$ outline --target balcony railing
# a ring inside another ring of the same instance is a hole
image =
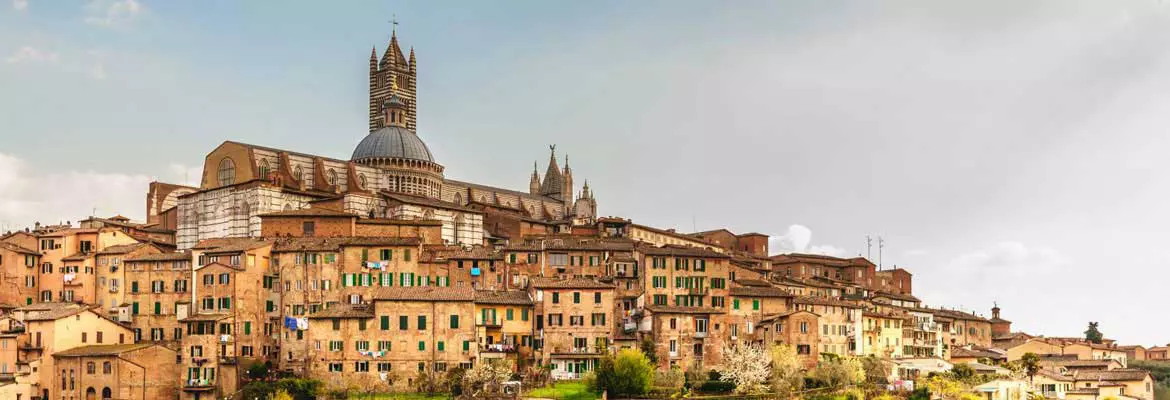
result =
[[[487,320],[481,320],[477,322],[477,326],[492,327],[502,327],[502,322],[497,319],[489,319]]]
[[[495,343],[497,344],[488,344],[480,346],[480,352],[497,353],[514,353],[518,351],[517,347],[511,344]]]
[[[693,287],[687,289],[689,295],[705,295],[709,293],[709,288],[703,287]]]
[[[705,331],[697,331],[694,333],[694,337],[697,338],[707,338],[709,333]]]
[[[192,390],[196,391],[209,390],[213,389],[215,387],[215,383],[213,379],[188,379],[184,384],[184,390]]]

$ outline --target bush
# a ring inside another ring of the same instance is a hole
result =
[[[729,393],[735,390],[735,384],[732,382],[727,382],[719,380],[709,380],[703,382],[697,386],[699,391],[705,393]]]
[[[654,377],[653,386],[657,387],[670,388],[673,390],[677,390],[683,387],[685,380],[684,374],[679,368],[675,367],[664,371],[662,370],[656,371]]]
[[[623,349],[614,357],[605,357],[599,362],[598,366],[587,379],[591,389],[598,391],[607,390],[611,396],[620,396],[643,395],[649,391],[654,369],[647,357],[641,351],[634,349]]]

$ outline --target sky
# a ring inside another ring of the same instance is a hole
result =
[[[875,237],[882,236],[881,265],[905,268],[914,273],[914,293],[928,305],[965,309],[987,316],[996,302],[1017,331],[1077,337],[1095,320],[1107,337],[1148,346],[1170,342],[1170,321],[1155,311],[1170,278],[1167,247],[1170,181],[1170,5],[1161,1],[749,1],[417,1],[277,2],[110,0],[78,1],[4,0],[0,7],[0,229],[120,213],[141,220],[148,181],[195,183],[204,156],[226,139],[346,159],[366,132],[367,61],[372,46],[383,52],[395,19],[401,45],[416,48],[419,66],[419,133],[451,178],[525,190],[534,160],[544,170],[550,143],[569,158],[577,183],[587,179],[599,200],[599,213],[684,232],[721,228],[772,234],[772,251],[879,257]]]

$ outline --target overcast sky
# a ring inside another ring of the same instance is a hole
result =
[[[142,219],[147,181],[194,181],[206,153],[227,139],[346,159],[366,132],[367,59],[372,45],[383,51],[396,13],[400,42],[417,48],[419,67],[419,133],[450,177],[525,190],[534,159],[544,168],[551,142],[568,155],[578,183],[587,178],[599,199],[599,213],[687,231],[724,228],[773,234],[773,250],[850,255],[865,253],[865,235],[885,237],[882,261],[914,272],[914,292],[931,306],[959,307],[986,315],[995,301],[1019,331],[1079,337],[1089,321],[1099,321],[1105,336],[1145,346],[1170,342],[1170,320],[1162,317],[1170,268],[1166,242],[1170,185],[1170,5],[1157,1],[831,1],[389,2],[87,1],[5,0],[0,10],[0,226],[13,227],[119,213]]]

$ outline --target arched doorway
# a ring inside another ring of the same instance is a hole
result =
[[[96,390],[92,387],[90,387],[86,389],[85,395],[85,399],[88,400],[96,400]]]
[[[112,392],[110,388],[106,387],[102,389],[102,391],[101,396],[102,400],[108,400],[112,399]]]

